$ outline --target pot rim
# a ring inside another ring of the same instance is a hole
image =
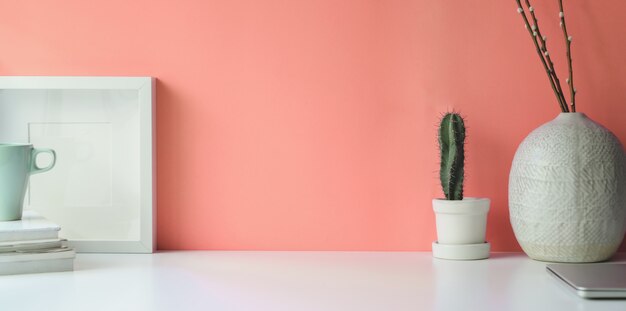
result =
[[[470,215],[485,214],[489,211],[490,207],[490,198],[468,197],[461,200],[448,200],[441,198],[436,198],[432,200],[433,211],[437,214],[455,214]]]

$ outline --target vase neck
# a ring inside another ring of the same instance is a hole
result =
[[[587,117],[584,113],[576,112],[562,112],[553,120],[558,121],[570,121],[587,119]]]

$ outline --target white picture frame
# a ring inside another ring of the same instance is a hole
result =
[[[51,76],[1,76],[0,81],[0,142],[31,142],[35,147],[56,149],[57,163],[51,171],[31,176],[29,188],[24,203],[24,208],[34,210],[61,226],[60,236],[68,239],[68,243],[79,252],[114,253],[153,253],[156,248],[156,202],[155,79],[150,77],[73,77]],[[38,161],[46,161],[45,157],[39,156]]]

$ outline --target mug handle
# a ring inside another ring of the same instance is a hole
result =
[[[48,171],[53,168],[56,162],[56,154],[54,150],[53,149],[45,148],[33,148],[31,152],[31,174],[43,173],[44,172]],[[48,153],[52,155],[52,161],[48,166],[41,168],[37,166],[36,161],[37,155],[41,153]]]

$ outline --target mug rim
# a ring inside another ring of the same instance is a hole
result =
[[[10,143],[1,142],[0,144],[0,148],[5,147],[32,147],[33,145],[34,144],[26,143]]]

